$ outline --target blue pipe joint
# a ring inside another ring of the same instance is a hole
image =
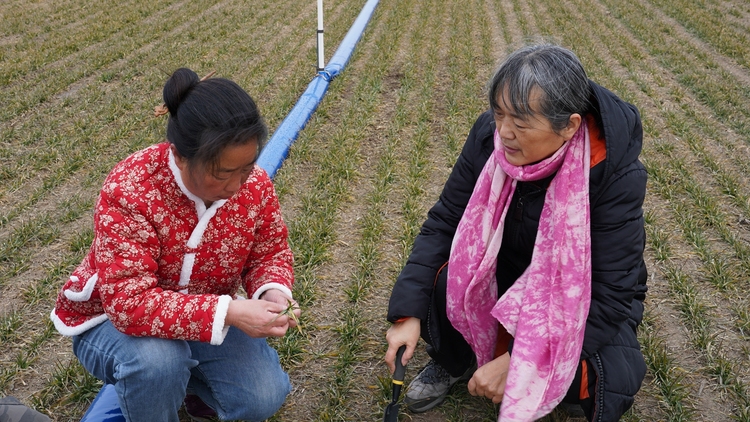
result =
[[[325,81],[330,83],[336,75],[335,75],[328,71],[324,69],[323,70],[319,70],[317,76],[318,76],[324,79]]]

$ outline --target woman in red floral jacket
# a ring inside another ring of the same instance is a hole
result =
[[[168,79],[162,94],[169,113],[166,142],[138,151],[115,166],[103,184],[94,215],[95,238],[88,254],[60,291],[51,317],[59,333],[73,337],[73,351],[87,370],[100,379],[115,386],[121,408],[128,421],[178,421],[178,410],[186,397],[187,412],[229,420],[264,420],[277,411],[290,391],[289,378],[280,366],[276,351],[266,344],[265,336],[283,336],[296,320],[284,312],[291,304],[299,316],[291,291],[293,280],[292,257],[273,185],[266,173],[254,164],[268,131],[252,98],[234,82],[219,78],[202,80],[190,69],[179,69]],[[250,299],[237,298],[241,286]],[[191,406],[202,401],[212,409]]]

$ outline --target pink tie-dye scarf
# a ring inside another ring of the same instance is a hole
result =
[[[480,367],[493,359],[499,323],[515,338],[499,421],[532,421],[550,413],[563,399],[573,380],[580,358],[591,293],[591,256],[589,188],[590,141],[585,119],[575,135],[552,156],[536,164],[517,167],[507,163],[497,130],[494,136],[495,149],[481,173],[454,237],[448,267],[447,310],[450,321],[472,347]],[[549,186],[541,215],[531,263],[527,269],[501,298],[497,300],[496,267],[503,231],[503,225],[517,181],[535,181],[546,177],[558,171]]]

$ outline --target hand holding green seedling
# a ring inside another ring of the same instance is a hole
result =
[[[278,315],[275,319],[281,316],[288,316],[290,319],[290,327],[296,327],[301,334],[301,328],[299,325],[299,317],[301,311],[297,302],[278,289],[269,289],[260,296],[261,300],[269,301],[286,306],[285,310]]]
[[[298,324],[300,311],[298,305],[293,301],[287,298],[282,304],[275,300],[271,301],[264,298],[264,300],[234,300],[230,302],[225,320],[225,324],[237,327],[251,337],[283,337],[289,328],[296,327],[300,329]]]
[[[271,320],[267,325],[269,325],[275,321],[282,316],[288,316],[291,320],[289,323],[290,327],[296,327],[299,333],[302,334],[299,318],[297,314],[300,314],[300,309],[297,303],[291,300],[287,300],[287,308]]]

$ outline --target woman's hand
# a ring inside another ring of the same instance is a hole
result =
[[[385,355],[385,360],[392,374],[395,370],[395,359],[397,351],[403,345],[407,345],[402,358],[402,364],[406,365],[413,356],[421,331],[421,323],[419,318],[411,317],[403,321],[394,323],[388,330],[386,335],[386,339],[388,343],[388,349]]]
[[[288,307],[288,304],[281,304],[264,300],[234,300],[230,302],[225,320],[225,324],[237,327],[251,337],[259,338],[266,337],[282,337],[294,321],[291,317],[283,314]]]
[[[291,317],[289,323],[291,328],[297,327],[297,321],[301,313],[298,303],[292,298],[280,290],[272,288],[264,292],[259,298],[263,300],[275,303],[282,305],[286,308],[292,305],[293,309],[292,311],[297,319]]]
[[[510,361],[510,356],[508,352],[491,361],[476,370],[473,376],[469,381],[467,386],[470,394],[476,396],[482,396],[492,400],[493,403],[497,404],[501,402],[503,398]]]

